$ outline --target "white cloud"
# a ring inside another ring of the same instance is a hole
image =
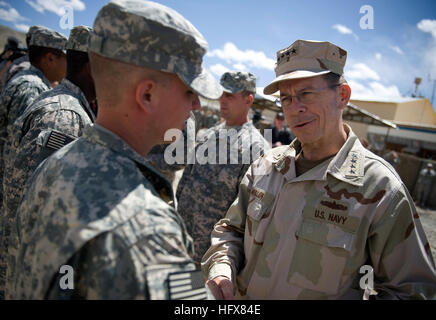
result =
[[[215,57],[221,59],[225,61],[229,64],[244,64],[245,66],[259,68],[264,69],[273,70],[275,65],[275,60],[267,57],[264,52],[251,50],[246,50],[244,51],[237,48],[235,44],[227,42],[222,49],[216,49],[211,51],[206,55],[209,57]]]
[[[376,53],[375,56],[376,59],[380,61],[382,58],[382,54],[380,53]]]
[[[424,32],[428,32],[432,34],[433,38],[436,39],[436,20],[422,19],[417,25],[418,29]]]
[[[336,24],[331,27],[339,32],[339,33],[344,34],[348,34],[353,35],[356,40],[360,39],[358,37],[352,30],[345,26],[340,24]]]
[[[353,34],[353,31],[347,27],[343,25],[337,24],[336,24],[331,27],[339,32],[339,33],[344,34]]]
[[[243,64],[237,63],[236,65],[235,63],[232,67],[235,69],[233,70],[242,71],[247,71],[247,67]]]
[[[71,7],[73,10],[82,11],[86,8],[85,3],[80,0],[25,0],[27,4],[29,4],[32,8],[41,13],[44,13],[45,11],[49,11],[61,16],[65,14],[65,7]]]
[[[423,32],[430,33],[432,36],[434,41],[430,41],[427,48],[423,51],[424,55],[424,60],[427,71],[429,72],[432,79],[435,79],[436,75],[436,58],[435,60],[436,54],[436,20],[422,19],[417,25],[418,29]]]
[[[11,22],[25,21],[30,19],[24,17],[20,15],[18,11],[9,4],[3,1],[0,1],[0,20]]]
[[[211,72],[219,77],[224,73],[231,70],[228,69],[228,68],[221,64],[217,64],[213,65],[209,68]]]
[[[403,55],[403,52],[400,47],[396,46],[390,46],[391,49],[397,53]]]
[[[346,70],[345,71],[345,77],[348,79],[352,79],[371,80],[380,80],[380,78],[376,71],[375,71],[367,66],[366,64],[362,63],[357,63],[352,65]]]
[[[29,25],[23,24],[14,24],[14,27],[19,31],[27,33],[27,32],[30,27]]]
[[[373,99],[377,100],[396,99],[401,98],[401,94],[397,86],[394,85],[386,86],[379,82],[375,81],[371,82],[367,85],[366,85],[354,80],[350,80],[348,83],[352,90],[351,99]]]

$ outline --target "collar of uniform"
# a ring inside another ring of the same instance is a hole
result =
[[[326,180],[327,176],[327,173],[340,180],[353,185],[362,186],[363,182],[364,168],[364,149],[357,137],[349,126],[344,123],[344,128],[348,135],[347,139],[343,146],[326,167],[322,168],[318,173],[310,175],[311,180]],[[295,157],[301,149],[301,144],[296,138],[294,141],[288,146],[282,146],[273,148],[268,159],[274,166],[277,171],[287,173],[291,172],[284,167],[290,166],[292,161],[286,161],[286,158],[295,159]],[[304,180],[303,174],[301,179]]]
[[[176,207],[176,202],[171,185],[168,181],[159,171],[154,168],[140,155],[134,150],[120,137],[111,131],[95,123],[84,129],[82,137],[90,141],[101,145],[121,155],[130,159],[140,166],[139,167],[148,180],[151,174],[153,177],[153,181],[149,181],[156,187],[158,194],[161,191],[156,182],[161,186],[164,187],[167,194],[171,201],[167,201],[168,203],[172,201],[174,206]],[[148,170],[147,174],[144,174],[144,170]]]
[[[96,123],[85,128],[82,136],[86,139],[95,143],[102,145],[107,148],[126,157],[131,159],[136,162],[146,167],[152,171],[158,173],[154,168],[150,166],[146,160],[132,148],[120,137],[111,131]]]
[[[49,88],[51,88],[51,84],[50,81],[49,81],[41,70],[32,65],[30,65],[29,69],[22,71],[29,74],[33,74],[38,76]]]
[[[209,129],[210,131],[206,132],[201,140],[202,141],[204,141],[214,137],[217,140],[221,139],[220,138],[219,131],[222,130],[228,130],[233,129],[237,131],[238,135],[238,138],[244,132],[251,129],[251,127],[255,128],[252,124],[252,123],[253,122],[249,121],[240,126],[227,126],[225,121]]]
[[[75,94],[75,95],[81,104],[84,108],[86,112],[90,117],[92,120],[92,122],[95,122],[95,116],[89,105],[89,104],[82,90],[76,85],[72,82],[66,78],[65,78],[61,81],[60,85],[63,85]]]
[[[342,147],[332,160],[329,165],[326,173],[328,173],[337,179],[356,186],[362,186],[363,184],[365,152],[364,148],[358,138],[347,124],[344,124],[344,129],[348,134],[348,138]]]

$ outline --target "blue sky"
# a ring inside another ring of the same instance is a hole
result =
[[[249,71],[257,76],[259,88],[267,85],[274,77],[274,64],[277,51],[288,46],[297,39],[330,41],[348,51],[347,65],[345,71],[345,75],[353,91],[353,98],[397,99],[402,96],[410,96],[415,90],[414,77],[422,77],[422,82],[418,89],[418,93],[431,99],[436,78],[436,0],[416,0],[412,1],[392,0],[352,0],[307,0],[303,1],[283,0],[158,0],[158,2],[173,8],[190,20],[205,37],[209,44],[209,52],[205,59],[205,64],[218,80],[223,71],[236,69]],[[61,28],[60,20],[64,13],[63,8],[67,5],[73,8],[74,25],[92,25],[98,11],[107,1],[99,0],[0,0],[0,24],[25,32],[29,26],[39,24],[56,30],[68,36],[70,30]],[[373,29],[362,29],[360,22],[368,17],[368,10],[360,12],[361,8],[368,4],[373,10]],[[436,91],[433,103],[436,106]]]

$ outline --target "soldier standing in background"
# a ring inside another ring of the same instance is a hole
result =
[[[95,121],[95,116],[89,105],[95,98],[95,89],[90,68],[88,54],[88,40],[91,28],[82,26],[72,28],[66,47],[67,51],[67,75],[56,88],[42,93],[28,109],[14,123],[10,140],[5,145],[5,171],[3,181],[4,196],[3,201],[3,216],[1,217],[3,226],[3,239],[0,252],[7,257],[7,268],[6,279],[13,279],[13,272],[15,268],[16,234],[14,227],[16,225],[15,216],[16,210],[20,202],[26,181],[41,162],[57,150],[81,135],[84,128]],[[7,289],[6,298],[10,297],[12,293]],[[7,280],[7,285],[12,281]]]
[[[14,122],[32,103],[41,93],[51,88],[51,82],[58,81],[64,78],[66,70],[66,56],[64,52],[67,39],[58,32],[39,26],[33,26],[29,30],[26,36],[27,45],[29,49],[29,55],[31,66],[29,69],[20,71],[8,82],[2,93],[0,100],[0,177],[2,180],[4,167],[3,158],[3,146],[9,138],[9,132]],[[0,201],[2,193],[0,191]]]
[[[3,201],[3,175],[4,168],[3,153],[4,145],[9,138],[9,132],[13,123],[32,103],[41,93],[50,89],[50,85],[52,81],[59,81],[65,76],[66,68],[66,62],[64,50],[67,39],[58,32],[39,26],[32,26],[26,34],[26,40],[29,51],[29,55],[32,66],[28,69],[18,72],[6,85],[0,97],[0,208]],[[5,270],[0,269],[0,289],[4,284]],[[0,253],[0,261],[6,258]],[[2,236],[1,231],[0,234],[0,243]],[[0,231],[3,227],[0,224]]]
[[[176,294],[168,291],[173,272],[180,272],[177,277],[184,277],[195,287],[197,281],[192,272],[195,268],[190,257],[192,241],[181,218],[176,211],[176,204],[171,187],[166,179],[146,163],[145,157],[153,146],[164,141],[164,133],[171,128],[181,129],[191,110],[200,108],[198,94],[215,100],[223,93],[218,84],[202,65],[202,59],[207,49],[207,42],[194,26],[174,10],[154,2],[134,0],[117,0],[109,3],[100,10],[95,20],[89,43],[91,69],[95,84],[99,106],[96,124],[85,129],[81,137],[59,150],[41,164],[29,180],[20,206],[17,211],[17,228],[20,241],[16,269],[16,298],[35,299],[81,298],[86,299],[154,299],[181,298],[185,295],[194,295],[194,290],[181,291]],[[59,268],[66,264],[74,269],[74,290],[61,290]],[[205,297],[205,291],[196,297]]]
[[[431,251],[411,197],[398,175],[384,160],[363,147],[349,126],[343,123],[342,113],[350,98],[351,90],[342,75],[347,55],[346,51],[328,42],[296,40],[291,46],[277,52],[276,79],[264,89],[264,94],[271,94],[279,90],[282,107],[292,131],[297,137],[291,145],[274,148],[252,165],[241,182],[238,196],[223,219],[216,224],[212,233],[212,245],[203,258],[202,269],[215,298],[232,299],[235,293],[241,299],[365,299],[375,290],[375,299],[434,299],[436,292],[436,270]],[[360,284],[362,265],[369,267],[373,275],[374,289]]]
[[[293,141],[294,137],[291,132],[288,128],[284,126],[284,122],[285,118],[283,112],[278,112],[274,120],[274,125],[272,128],[272,143],[273,147],[276,147],[282,145],[288,145]]]
[[[416,191],[417,199],[417,205],[423,208],[427,208],[428,199],[432,189],[433,184],[436,174],[433,168],[433,163],[427,163],[425,168],[420,171],[417,183],[417,193]]]
[[[221,115],[226,121],[206,131],[196,146],[197,151],[208,146],[215,149],[216,158],[210,159],[216,162],[188,164],[185,169],[177,189],[178,209],[186,224],[189,234],[193,237],[195,250],[194,261],[199,265],[202,257],[210,245],[210,234],[215,223],[222,218],[237,195],[239,183],[251,163],[256,159],[252,156],[263,154],[264,150],[269,148],[269,144],[261,135],[248,118],[248,112],[253,102],[256,88],[256,79],[251,73],[243,72],[225,72],[220,79],[224,92],[220,100]],[[229,134],[231,129],[235,134],[234,140],[227,134],[221,135],[221,131]],[[225,155],[220,154],[224,143],[227,147]],[[243,154],[249,154],[249,161],[243,162]],[[235,159],[231,159],[232,150],[237,151]],[[221,163],[219,159],[225,159],[226,163]]]

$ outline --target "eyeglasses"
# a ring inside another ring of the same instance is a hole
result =
[[[292,102],[295,97],[300,103],[305,104],[310,104],[316,102],[319,96],[320,92],[321,92],[327,89],[336,87],[342,85],[340,84],[336,84],[334,85],[328,86],[324,88],[312,88],[304,89],[293,96],[294,95],[287,95],[281,96],[279,101],[282,107],[287,107],[291,106]]]

